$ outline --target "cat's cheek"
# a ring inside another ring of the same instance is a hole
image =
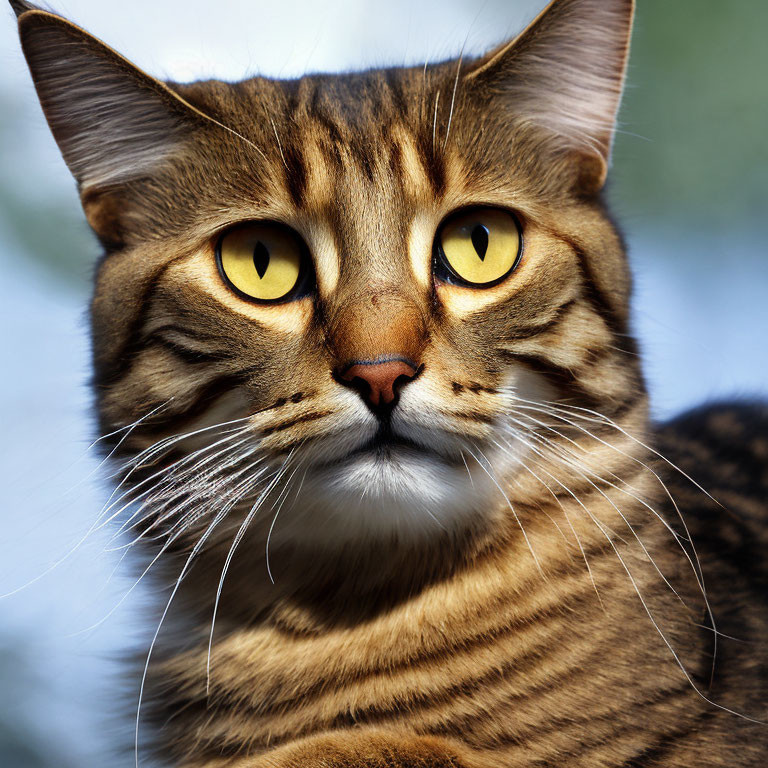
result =
[[[502,387],[508,407],[514,407],[516,401],[552,402],[558,395],[558,389],[542,374],[529,368],[525,364],[513,362],[504,372],[502,380]]]
[[[468,318],[472,315],[494,305],[505,301],[509,295],[510,289],[506,283],[502,283],[497,286],[486,289],[472,288],[449,284],[438,284],[436,290],[438,300],[446,313],[453,318],[458,320]]]

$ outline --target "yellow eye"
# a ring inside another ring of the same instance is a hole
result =
[[[521,253],[522,238],[516,218],[508,211],[495,208],[476,208],[457,213],[449,218],[439,230],[436,241],[438,277],[444,276],[450,281],[467,284],[477,287],[488,287],[497,284],[517,267]],[[441,266],[448,275],[440,275]]]
[[[307,264],[306,247],[296,232],[285,226],[269,222],[256,222],[242,225],[228,231],[221,238],[217,247],[217,258],[219,269],[226,282],[238,293],[246,298],[267,302],[279,301],[288,297],[298,298],[294,290],[304,282]]]

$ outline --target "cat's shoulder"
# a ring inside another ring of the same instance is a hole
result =
[[[752,489],[756,492],[768,490],[768,402],[754,401],[736,401],[707,404],[685,412],[667,422],[657,426],[657,438],[662,447],[695,464],[706,465],[719,481],[746,490]]]
[[[665,475],[673,494],[687,512],[692,526],[700,536],[710,540],[717,551],[729,543],[744,557],[745,550],[760,549],[768,542],[768,402],[752,401],[714,403],[698,407],[656,427],[656,447],[665,460]],[[765,569],[765,557],[758,558]]]

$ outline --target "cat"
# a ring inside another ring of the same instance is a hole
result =
[[[22,0],[10,0],[44,115],[76,180],[87,220],[103,247],[91,304],[95,393],[104,445],[119,475],[104,512],[162,596],[148,653],[137,670],[136,752],[182,768],[352,767],[433,768],[764,766],[768,756],[766,560],[768,409],[762,404],[723,404],[691,412],[668,424],[654,427],[629,318],[631,282],[624,244],[602,200],[635,12],[632,0],[553,0],[521,35],[478,58],[341,75],[182,84],[158,82],[71,22]]]

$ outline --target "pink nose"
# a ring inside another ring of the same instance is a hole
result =
[[[349,382],[350,386],[359,389],[364,397],[374,406],[387,405],[393,402],[400,387],[416,376],[418,368],[403,359],[385,360],[381,362],[373,361],[363,361],[355,363],[344,371],[340,376],[342,383]]]

